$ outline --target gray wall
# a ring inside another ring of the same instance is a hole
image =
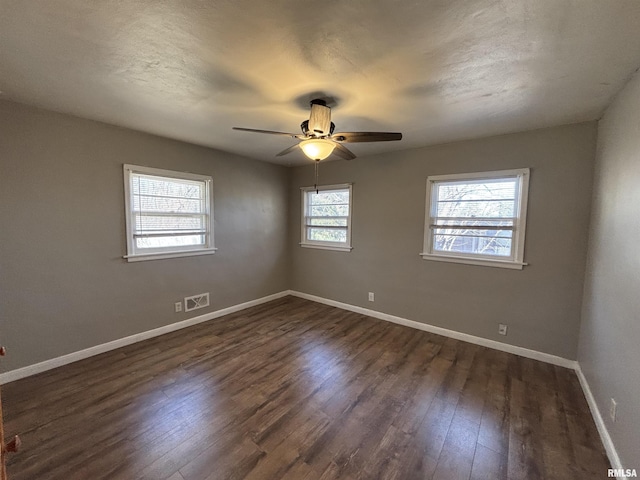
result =
[[[599,123],[596,168],[588,260],[584,294],[584,303],[578,359],[625,468],[639,468],[640,446],[640,321],[640,77],[636,74],[607,110]],[[614,424],[608,416],[610,400],[613,396],[618,403],[618,420]]]
[[[195,316],[288,289],[288,255],[286,247],[288,172],[285,168],[158,137],[7,102],[0,102],[0,341],[10,352],[2,364],[3,372]],[[128,263],[121,257],[126,253],[122,163],[194,172],[213,176],[215,211],[215,243],[219,250],[214,255]],[[174,304],[185,296],[211,291],[211,308],[186,313],[173,313]]]
[[[596,135],[596,123],[580,124],[405,151],[346,161],[327,162],[320,165],[320,184],[353,182],[353,249],[350,253],[300,247],[300,187],[313,184],[313,166],[294,168],[290,193],[290,243],[292,250],[292,289],[477,336],[500,341],[572,359],[576,357],[584,274]],[[523,271],[428,261],[419,257],[423,241],[426,177],[430,175],[507,169],[531,167],[531,174],[525,261],[530,263]],[[505,337],[497,334],[498,323],[509,324],[509,334]],[[368,291],[376,292],[375,303],[367,302]]]

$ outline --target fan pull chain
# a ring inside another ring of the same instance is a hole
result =
[[[314,187],[316,190],[316,194],[320,193],[319,192],[318,186],[319,170],[319,164],[320,160],[316,158],[315,163],[315,180]]]

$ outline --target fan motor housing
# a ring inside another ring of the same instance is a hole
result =
[[[318,136],[316,132],[310,132],[309,127],[309,120],[305,120],[300,125],[302,133],[306,136]],[[330,129],[328,133],[322,136],[329,136],[333,134],[335,127],[335,126],[334,122],[330,122]]]

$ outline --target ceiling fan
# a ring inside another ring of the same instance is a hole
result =
[[[310,118],[301,123],[301,134],[236,127],[232,128],[236,130],[275,135],[288,136],[302,141],[280,152],[275,156],[283,156],[300,148],[308,158],[317,162],[326,158],[333,154],[345,160],[356,158],[355,154],[345,147],[343,143],[377,142],[382,141],[397,141],[402,139],[402,133],[380,132],[344,132],[334,133],[335,125],[331,120],[331,109],[323,99],[315,99],[310,102]]]

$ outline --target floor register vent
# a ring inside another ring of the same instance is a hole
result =
[[[186,296],[184,300],[185,308],[185,312],[187,312],[209,306],[209,293],[205,293],[187,297]]]

